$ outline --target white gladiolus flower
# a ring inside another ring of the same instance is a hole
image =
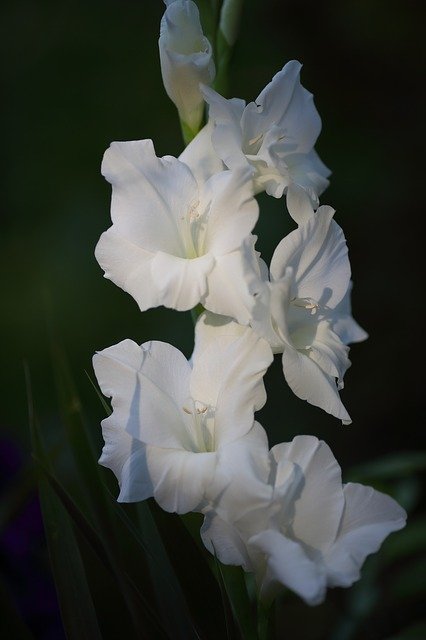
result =
[[[352,280],[349,284],[347,292],[340,303],[335,308],[330,315],[331,317],[333,330],[339,337],[343,343],[347,345],[363,341],[368,338],[368,334],[355,320],[352,315],[351,302]]]
[[[234,291],[241,288],[243,297],[247,286],[240,266],[242,244],[249,235],[258,218],[258,206],[252,195],[251,179],[247,170],[219,172],[205,182],[198,183],[187,165],[171,156],[157,158],[151,139],[131,142],[114,142],[105,153],[101,171],[113,187],[111,210],[112,226],[101,236],[94,254],[108,278],[133,296],[142,311],[161,305],[182,311],[191,309],[200,303],[211,311],[232,316],[241,323],[247,324],[249,320],[248,310],[234,304]],[[234,273],[231,284],[229,276],[230,271]],[[230,287],[233,293],[226,294]]]
[[[270,283],[252,273],[250,287],[255,296],[251,323],[254,329],[267,339],[276,353],[282,352],[283,373],[289,386],[297,396],[341,419],[344,424],[349,424],[351,420],[339,397],[338,390],[343,387],[343,376],[350,364],[347,347],[334,328],[339,318],[339,305],[347,293],[350,280],[350,267],[345,239],[342,230],[333,220],[334,210],[324,205],[315,212],[307,207],[308,199],[305,194],[301,202],[305,208],[294,209],[290,204],[291,215],[300,221],[299,227],[284,238],[275,250],[270,266]]]
[[[131,340],[125,340],[96,354],[93,360],[95,372],[104,395],[112,398],[113,413],[102,422],[105,444],[100,463],[112,469],[117,477],[120,485],[119,501],[129,502],[141,500],[153,495],[163,509],[183,513],[196,509],[202,502],[207,488],[213,480],[216,466],[227,446],[232,445],[233,450],[247,446],[257,447],[267,439],[260,426],[254,426],[254,412],[262,407],[267,399],[262,378],[273,357],[269,345],[249,328],[230,322],[216,328],[205,324],[203,315],[197,325],[196,346],[191,365],[179,350],[168,344],[154,341],[139,346]]]
[[[176,0],[169,3],[161,21],[159,44],[161,70],[164,84],[167,94],[177,107],[181,121],[186,125],[193,135],[197,133],[202,121],[204,109],[204,100],[199,87],[200,83],[209,84],[214,80],[215,70],[211,45],[203,33],[200,21],[198,8],[195,3],[189,0]]]
[[[316,605],[324,600],[327,587],[348,587],[359,579],[362,565],[366,557],[377,550],[387,536],[405,525],[406,513],[392,498],[369,487],[354,483],[342,485],[340,468],[331,451],[325,443],[312,436],[298,436],[290,443],[279,444],[271,450],[269,462],[262,451],[255,464],[252,456],[238,456],[239,469],[235,472],[236,490],[228,468],[229,484],[221,489],[221,495],[206,512],[202,533],[204,543],[223,563],[242,565],[248,572],[254,570],[261,598],[268,602],[283,585],[294,591],[310,605]]]
[[[216,152],[228,168],[252,166],[255,188],[257,192],[265,190],[268,194],[279,198],[290,184],[295,184],[306,190],[313,202],[317,202],[319,196],[328,185],[329,171],[321,161],[313,148],[321,129],[321,120],[312,100],[312,94],[302,87],[299,77],[301,66],[299,62],[293,60],[287,63],[265,88],[255,101],[246,105],[244,101],[237,99],[227,100],[208,87],[203,87],[204,96],[210,107],[209,116],[215,123],[212,139]]]

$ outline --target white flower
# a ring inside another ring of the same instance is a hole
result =
[[[201,184],[209,179],[213,175],[226,169],[226,167],[215,151],[212,142],[212,135],[214,128],[214,122],[210,119],[206,124],[186,147],[179,157],[179,160],[183,162],[189,167],[197,182]]]
[[[212,48],[208,40],[204,35],[201,27],[198,8],[195,3],[189,0],[176,0],[168,5],[161,21],[159,45],[161,69],[164,85],[167,93],[178,109],[181,120],[194,135],[200,127],[203,116],[204,106],[204,99],[199,88],[200,82],[208,85],[214,79],[215,71],[212,53]]]
[[[208,549],[216,554],[221,561],[228,564],[241,564],[247,571],[254,571],[261,599],[269,601],[283,585],[294,591],[310,605],[318,604],[324,600],[327,587],[348,587],[360,578],[360,569],[366,557],[377,550],[388,534],[405,526],[406,513],[392,498],[369,487],[353,483],[342,485],[340,468],[328,446],[313,436],[298,436],[292,442],[278,445],[272,448],[268,465],[262,451],[253,474],[253,462],[251,458],[239,458],[239,471],[245,481],[238,483],[238,494],[231,483],[223,489],[220,497],[206,514],[201,536]],[[269,476],[269,483],[262,489],[262,479]]]
[[[299,77],[301,66],[298,61],[290,61],[272,80],[259,95],[257,99],[246,106],[244,101],[238,99],[226,100],[212,89],[208,87],[203,87],[204,96],[210,106],[209,117],[216,123],[212,138],[214,149],[229,169],[250,165],[254,172],[255,190],[259,192],[265,190],[272,196],[281,197],[285,189],[293,183],[306,190],[313,202],[317,202],[319,196],[328,185],[329,171],[321,161],[313,148],[321,129],[321,121],[312,99],[312,94],[302,87]]]
[[[250,329],[229,321],[216,327],[207,324],[203,315],[197,325],[195,350],[191,365],[179,350],[168,344],[160,342],[147,342],[140,347],[131,340],[125,340],[96,354],[93,360],[96,375],[103,393],[112,399],[113,413],[102,422],[105,445],[99,462],[113,470],[120,484],[120,501],[138,501],[152,495],[165,510],[182,513],[199,508],[207,488],[213,480],[216,464],[226,447],[231,445],[236,450],[247,441],[256,447],[259,440],[267,441],[262,429],[254,426],[254,414],[267,400],[262,378],[272,359],[270,346]]]
[[[347,345],[363,341],[367,339],[368,335],[364,329],[356,322],[352,315],[351,304],[351,293],[353,285],[352,280],[349,285],[346,293],[342,300],[331,313],[331,317],[333,330],[339,337],[343,343]]]
[[[107,277],[134,297],[142,311],[161,305],[183,311],[188,310],[200,303],[213,312],[235,316],[239,322],[248,323],[247,310],[241,309],[241,315],[231,307],[234,301],[224,294],[231,280],[229,274],[240,260],[240,248],[258,219],[258,205],[252,196],[251,179],[246,170],[219,172],[206,182],[199,184],[186,164],[170,156],[157,159],[151,139],[131,142],[114,142],[105,153],[101,171],[113,187],[111,210],[112,227],[101,236],[95,254]],[[233,277],[231,288],[247,288],[244,277]]]
[[[307,208],[308,199],[305,194],[301,201],[306,209],[289,207],[292,215],[300,221],[299,227],[284,238],[275,250],[270,267],[270,282],[256,276],[254,271],[248,280],[250,289],[255,295],[251,323],[254,329],[268,340],[276,353],[282,352],[283,371],[286,381],[297,396],[341,419],[344,424],[350,424],[350,418],[337,393],[343,386],[343,376],[350,364],[347,347],[333,328],[339,316],[338,307],[348,290],[350,278],[350,267],[345,239],[342,230],[333,220],[334,210],[330,207],[322,205],[315,213],[311,207]]]

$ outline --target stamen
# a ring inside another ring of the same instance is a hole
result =
[[[260,141],[263,137],[263,135],[265,134],[261,133],[260,134],[250,140],[249,140],[248,144],[251,146],[255,144]]]
[[[321,306],[314,300],[310,298],[294,298],[291,302],[296,306],[301,308],[305,308],[306,310],[310,310],[310,315],[315,315]]]
[[[191,222],[195,220],[199,219],[200,215],[199,210],[198,212],[199,201],[195,201],[190,207],[188,213],[188,217],[190,221]]]

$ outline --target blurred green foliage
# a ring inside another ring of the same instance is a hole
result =
[[[324,124],[317,151],[333,171],[331,186],[321,200],[334,206],[348,240],[353,270],[355,316],[371,336],[367,342],[353,347],[343,398],[355,422],[348,428],[293,396],[284,385],[278,361],[267,374],[268,403],[259,416],[273,443],[307,432],[326,439],[342,465],[344,479],[356,477],[396,496],[412,513],[407,529],[389,538],[380,555],[367,561],[362,581],[350,592],[332,591],[325,604],[310,611],[289,593],[277,605],[274,616],[278,637],[305,640],[328,639],[334,627],[333,640],[424,638],[424,623],[419,622],[424,582],[425,523],[422,511],[424,464],[421,328],[423,248],[419,231],[423,176],[422,56],[423,26],[417,3],[378,0],[284,3],[279,0],[246,0],[242,27],[231,69],[230,95],[252,99],[289,58],[303,61],[302,83],[313,93]],[[92,252],[99,236],[109,225],[110,189],[98,172],[102,154],[111,141],[152,137],[158,154],[180,154],[182,144],[176,114],[162,87],[157,51],[158,24],[163,11],[161,0],[4,0],[1,11],[0,43],[3,72],[3,166],[0,283],[2,294],[2,433],[30,448],[23,360],[29,361],[37,410],[49,453],[55,450],[64,485],[72,488],[72,498],[81,507],[101,444],[99,422],[104,412],[86,376],[93,352],[128,337],[140,342],[153,338],[173,343],[189,355],[192,345],[191,315],[158,308],[141,315],[133,299],[103,278]],[[102,630],[128,615],[127,603],[112,597],[116,580],[98,557],[49,484],[44,508],[57,518],[69,544],[80,554],[73,567],[80,574],[83,565],[95,610],[103,610]],[[60,377],[58,397],[52,366],[50,323],[62,339],[86,414],[83,431],[92,443],[85,457],[74,460],[65,442],[78,443],[71,427],[80,414],[80,405],[64,406],[63,389],[70,383]],[[261,218],[258,225],[260,247],[267,260],[281,237],[290,229],[283,202],[261,195]],[[21,504],[34,478],[27,470],[2,504],[0,522],[3,526]],[[116,527],[127,527],[141,516],[137,508],[120,517],[112,499],[91,493],[102,517],[112,517]],[[117,493],[114,481],[103,475],[113,494]],[[91,522],[99,535],[106,523]],[[74,487],[75,473],[79,473],[83,485]],[[146,513],[154,532],[159,524]],[[150,597],[156,602],[156,585],[154,580]],[[134,539],[131,547],[136,554],[140,541]],[[122,628],[130,634],[134,619]]]

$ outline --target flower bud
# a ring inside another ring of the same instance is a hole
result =
[[[190,0],[176,0],[169,2],[161,22],[159,43],[160,59],[163,81],[167,94],[176,106],[187,138],[191,139],[199,130],[202,122],[204,106],[204,99],[199,88],[200,83],[210,85],[215,75],[215,68],[212,55],[212,48],[210,43],[203,33],[200,21],[199,12],[195,3]]]

